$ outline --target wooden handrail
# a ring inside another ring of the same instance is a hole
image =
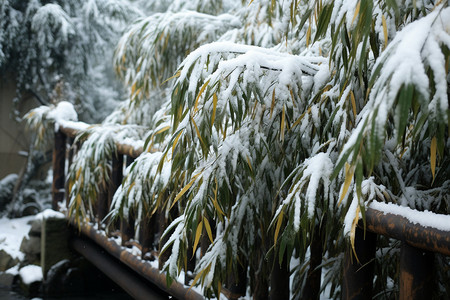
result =
[[[75,138],[81,131],[79,127],[86,129],[90,126],[83,126],[88,124],[80,122],[64,122],[59,124],[59,131],[63,133],[68,137]],[[115,141],[118,153],[129,156],[133,158],[137,158],[143,152],[143,148],[141,147],[136,148],[134,145],[125,141]],[[80,124],[82,126],[72,126],[76,124]]]

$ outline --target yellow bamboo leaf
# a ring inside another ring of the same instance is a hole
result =
[[[355,217],[352,222],[352,226],[350,234],[350,240],[352,249],[356,259],[359,264],[359,260],[356,253],[355,246],[355,239],[356,227],[359,220],[360,206],[359,208],[359,204],[356,209],[355,216]]]
[[[345,196],[346,195],[353,178],[354,170],[353,166],[352,168],[347,162],[345,165],[345,179],[343,188],[338,205],[340,205]]]
[[[166,80],[161,83],[161,85],[162,85],[168,81],[174,78],[178,78],[180,76],[181,72],[181,70],[178,70],[174,75],[166,79]]]
[[[201,173],[199,173],[194,176],[193,177],[189,183],[177,194],[170,208],[172,208],[177,201],[181,198],[192,185],[196,179]]]
[[[135,83],[132,85],[131,91],[131,95],[134,95],[135,93],[137,82],[133,82]]]
[[[311,33],[311,23],[308,27],[306,35],[306,46],[308,47],[310,43]]]
[[[196,284],[201,277],[203,273],[204,273],[206,269],[202,270],[195,276],[195,277],[188,291]]]
[[[280,140],[283,141],[284,141],[285,125],[285,106],[283,105],[281,120],[281,124],[280,127],[281,125]]]
[[[76,180],[78,180],[80,176],[82,170],[81,166],[80,169],[79,167],[76,173]]]
[[[206,146],[203,141],[202,136],[201,138],[200,132],[196,123],[193,117],[191,115],[191,121],[193,124],[196,131],[198,137],[202,145],[206,148]]]
[[[159,134],[168,130],[172,127],[170,126],[166,126],[162,128],[155,133],[156,134],[154,135]]]
[[[354,94],[352,90],[350,92],[350,96],[351,100],[353,113],[356,118],[357,111],[356,108],[356,103]]]
[[[208,81],[204,83],[200,90],[198,96],[197,94],[196,100],[194,106],[194,112],[195,112],[199,109],[197,108],[199,100],[199,99],[203,93],[210,81],[209,79]]]
[[[437,153],[437,141],[436,137],[433,137],[431,141],[430,150],[430,158],[431,170],[433,178],[433,182],[435,178],[436,157]]]
[[[384,38],[384,46],[383,50],[387,47],[388,41],[388,35],[386,19],[384,15],[382,15],[382,22]]]
[[[279,233],[282,223],[284,215],[283,209],[279,214],[276,227],[274,237],[274,243],[276,244],[278,237]]]
[[[213,95],[213,108],[211,120],[211,128],[214,124],[216,114],[216,110],[217,106],[218,98],[215,92]]]
[[[203,217],[203,223],[204,221],[206,231],[209,238],[211,242],[212,243],[213,243],[213,239],[212,232],[209,222],[207,218]]]
[[[180,138],[182,133],[183,133],[183,130],[181,130],[178,134],[174,140],[172,147],[172,153],[174,153],[174,150],[178,142],[179,138]]]
[[[127,191],[127,196],[129,194],[131,190],[134,186],[135,185],[135,181],[133,181],[130,185]]]
[[[353,25],[354,22],[359,13],[360,9],[361,2],[360,0],[357,4],[356,9],[355,7],[355,11],[351,24]]]
[[[221,208],[220,207],[217,200],[218,185],[217,178],[215,178],[215,180],[216,188],[213,190],[214,194],[214,199],[212,199],[213,203],[214,206],[219,213],[219,214],[224,215],[225,215]]]
[[[307,109],[308,110],[303,113],[302,114],[294,123],[291,127],[292,128],[293,128],[298,125],[299,125],[299,124],[306,114],[309,114],[311,111],[312,106],[311,108],[311,106]]]
[[[297,105],[295,99],[294,90],[293,92],[292,88],[289,88],[290,93],[292,101],[293,107],[296,108],[297,108]]]
[[[249,167],[252,172],[253,172],[252,166],[250,160],[249,156],[247,155],[246,154],[246,159]]]
[[[198,225],[196,231],[195,239],[194,243],[193,252],[193,256],[195,255],[196,249],[198,245],[200,238],[202,234],[203,225],[203,221],[201,221]]]

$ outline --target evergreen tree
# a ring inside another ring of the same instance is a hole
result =
[[[67,1],[49,1],[29,0],[25,1],[5,0],[0,2],[0,75],[14,78],[18,96],[15,101],[20,101],[21,95],[29,92],[42,104],[55,103],[62,100],[68,100],[75,104],[85,120],[93,122],[103,119],[115,106],[121,95],[120,85],[115,83],[108,58],[112,60],[112,49],[128,22],[140,14],[126,2],[113,0]]]

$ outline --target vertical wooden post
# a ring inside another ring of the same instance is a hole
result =
[[[73,158],[75,154],[75,148],[74,141],[75,139],[71,137],[70,139],[69,137],[69,148],[67,162],[68,160],[68,169],[69,169],[73,161]],[[67,194],[66,201],[66,207],[69,208],[70,201],[69,192],[70,194],[69,187],[69,183],[67,183],[66,186],[66,196]]]
[[[374,262],[376,246],[376,234],[366,231],[365,236],[364,236],[364,230],[357,227],[355,235],[355,244],[356,258],[351,247],[348,247],[344,259],[344,269],[342,291],[342,299],[350,299],[354,300],[358,299],[372,299],[373,280],[374,272]]]
[[[142,247],[141,258],[144,259],[152,259],[151,254],[152,249],[153,251],[156,232],[158,227],[156,215],[150,216],[146,215],[141,222],[140,231],[140,243]]]
[[[120,229],[122,241],[122,246],[125,246],[126,242],[130,240],[134,236],[135,232],[134,227],[135,220],[133,215],[130,211],[128,218],[122,218],[120,222]],[[128,166],[132,164],[134,160],[135,159],[127,155],[126,160],[126,165]]]
[[[52,209],[57,210],[59,202],[63,201],[65,193],[65,169],[66,147],[66,135],[60,131],[56,130],[54,136],[54,143],[52,165],[53,163],[53,171],[52,194]]]
[[[185,285],[190,285],[190,281],[195,278],[191,275],[193,274],[195,269],[196,257],[193,252],[193,246],[191,243],[189,246],[188,244],[187,255],[187,270],[185,270]]]
[[[101,189],[97,197],[96,209],[97,211],[96,215],[99,226],[101,225],[102,221],[106,216],[108,212],[108,193],[103,189],[106,189],[106,187],[100,187]]]
[[[400,266],[399,299],[403,300],[428,299],[432,298],[434,285],[433,286],[434,257],[434,253],[416,248],[412,247],[403,241],[401,248],[400,257]]]
[[[287,260],[287,256],[285,251],[281,265],[279,263],[278,256],[275,254],[273,268],[270,277],[270,287],[271,285],[270,294],[270,300],[283,299],[290,299],[290,285],[289,287],[290,282],[289,278],[290,274],[289,267]]]
[[[229,289],[229,294],[227,295],[228,299],[233,300],[235,300],[245,296],[246,292],[247,284],[247,270],[248,268],[246,262],[242,261],[242,263],[238,262],[237,267],[237,269],[235,273],[233,272],[229,275],[227,285],[228,291]]]
[[[111,180],[108,186],[108,202],[107,200],[108,214],[111,210],[111,206],[114,195],[116,191],[122,182],[123,176],[124,159],[124,155],[117,153],[113,154],[112,161]],[[109,230],[112,229],[113,231],[119,229],[120,225],[118,220],[113,223],[109,225],[107,234],[110,234]]]
[[[108,187],[108,209],[109,211],[112,201],[113,197],[116,191],[122,182],[123,176],[123,172],[124,156],[118,153],[114,153],[112,159],[112,166],[111,181]]]
[[[317,225],[314,230],[314,234],[311,240],[310,251],[310,262],[306,280],[305,287],[302,297],[302,299],[307,300],[314,300],[319,299],[320,293],[321,278],[321,274],[322,268],[318,266],[320,266],[322,262],[323,248],[321,230],[319,225]]]
[[[179,213],[177,204],[170,211],[166,218],[166,208],[162,207],[157,209],[156,215],[158,219],[159,235],[161,237],[159,240],[159,252],[160,254],[158,258],[158,266],[161,271],[165,263],[171,255],[171,251],[168,250],[163,253],[161,253],[162,248],[166,243],[170,237],[170,234],[166,235],[167,236],[162,237],[162,235],[168,226],[171,220],[175,219]]]

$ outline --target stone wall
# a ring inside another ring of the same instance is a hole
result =
[[[26,161],[26,157],[20,154],[21,151],[27,152],[29,140],[25,131],[24,124],[12,120],[11,116],[13,109],[13,100],[16,96],[14,83],[10,78],[0,77],[0,179],[11,173],[19,174]],[[32,108],[38,106],[38,103],[31,96],[24,96],[19,106],[20,116],[22,116]]]

